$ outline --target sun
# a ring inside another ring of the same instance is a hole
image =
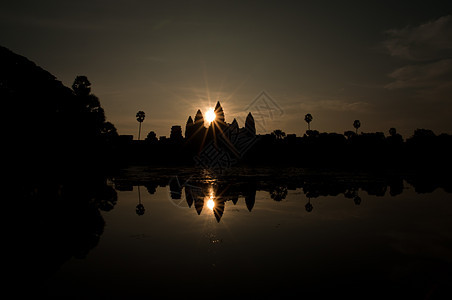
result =
[[[215,203],[213,199],[212,198],[208,198],[210,199],[207,201],[207,207],[211,210],[213,210],[215,206]]]
[[[208,108],[210,109],[206,112],[205,117],[206,120],[209,124],[215,120],[216,116],[216,114],[213,108]]]

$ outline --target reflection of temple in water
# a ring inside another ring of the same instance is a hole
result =
[[[212,211],[218,223],[223,216],[226,206],[236,205],[240,198],[244,198],[246,207],[250,213],[254,208],[257,190],[268,192],[269,198],[275,201],[283,201],[290,190],[301,189],[303,193],[302,200],[306,201],[305,208],[306,212],[311,212],[315,207],[315,198],[323,196],[338,196],[342,195],[356,205],[360,205],[363,201],[361,197],[365,194],[380,197],[384,196],[389,192],[389,196],[396,196],[402,193],[405,187],[403,182],[406,182],[414,187],[415,192],[421,193],[432,192],[437,188],[442,188],[447,192],[452,192],[450,182],[433,178],[422,177],[411,175],[366,176],[327,174],[322,174],[279,176],[225,176],[217,179],[204,175],[194,176],[190,173],[185,175],[168,177],[155,175],[152,179],[143,182],[117,179],[115,183],[117,190],[131,190],[132,186],[143,185],[150,194],[154,194],[157,187],[164,187],[169,186],[169,196],[172,201],[186,202],[187,208],[193,208],[199,216],[207,209]],[[209,199],[215,203],[212,208],[208,208]]]
[[[239,190],[236,186],[215,184],[201,184],[195,185],[187,184],[184,188],[186,202],[189,208],[194,207],[198,215],[200,215],[207,202],[207,207],[212,210],[215,217],[218,222],[220,221],[223,215],[226,203],[230,200],[234,206],[236,205],[240,196],[244,196],[246,205],[250,213],[254,205],[256,189],[250,189],[247,191]],[[212,204],[210,208],[207,201],[211,201]]]
[[[205,208],[207,199],[213,198],[215,205],[212,210],[216,219],[219,222],[223,215],[226,206],[228,202],[233,205],[237,204],[240,197],[244,198],[247,209],[250,213],[255,205],[256,193],[259,190],[268,192],[271,199],[278,202],[285,199],[289,190],[302,189],[304,197],[307,201],[305,206],[306,212],[310,212],[315,208],[310,200],[323,196],[338,196],[342,193],[345,198],[352,199],[355,205],[360,205],[362,201],[358,191],[365,192],[369,195],[384,196],[389,188],[389,192],[391,196],[395,196],[403,192],[403,177],[382,178],[369,180],[369,178],[343,178],[325,175],[321,176],[298,178],[265,178],[265,180],[251,177],[243,178],[239,179],[237,178],[226,180],[211,182],[199,180],[197,181],[189,181],[179,185],[174,184],[175,180],[170,181],[170,195],[173,200],[180,199],[180,195],[184,194],[187,204],[189,208],[194,207],[199,216]],[[177,180],[178,183],[184,180]]]

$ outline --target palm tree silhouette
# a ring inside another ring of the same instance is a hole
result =
[[[310,202],[310,198],[308,198],[308,202],[305,206],[305,210],[308,212],[311,212],[313,210],[313,206]]]
[[[358,134],[358,128],[360,128],[361,124],[359,120],[355,120],[353,124],[353,126],[356,130],[356,134]]]
[[[307,115],[306,113],[304,120],[307,122],[308,126],[308,130],[310,130],[310,123],[313,119],[312,115],[309,113]]]
[[[138,140],[140,140],[141,128],[141,123],[144,121],[145,117],[145,113],[142,111],[138,111],[136,115],[137,120],[139,123],[139,129]]]
[[[277,140],[281,140],[286,136],[285,132],[281,131],[283,130],[278,129],[276,130],[274,130],[272,134],[274,135]]]
[[[271,192],[270,190],[270,195],[273,200],[279,202],[286,198],[288,192],[287,187],[283,186],[276,186]]]
[[[145,213],[145,208],[143,204],[142,205],[141,200],[140,187],[138,184],[138,198],[139,202],[137,206],[136,207],[136,211],[137,215],[141,216],[142,215]]]

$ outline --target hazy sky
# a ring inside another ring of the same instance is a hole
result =
[[[417,128],[429,128],[437,133],[452,132],[452,1],[143,1],[138,0],[116,1],[49,1],[0,1],[0,44],[29,59],[50,72],[70,88],[76,75],[86,75],[92,83],[92,92],[99,97],[108,120],[115,124],[120,134],[138,134],[138,124],[134,116],[139,109],[147,113],[142,129],[144,135],[153,130],[159,135],[169,135],[171,125],[185,125],[187,118],[199,108],[204,112],[220,99],[229,123],[235,117],[243,120],[249,109],[255,116],[259,133],[281,129],[287,133],[303,134],[307,127],[303,119],[306,113],[313,114],[312,129],[341,133],[351,129],[355,118],[361,121],[363,132],[387,131],[393,126],[407,138]],[[268,97],[255,99],[264,91]]]

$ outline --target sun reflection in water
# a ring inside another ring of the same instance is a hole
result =
[[[209,191],[209,197],[206,203],[207,208],[213,211],[214,207],[215,207],[215,203],[214,199],[215,195],[214,194],[214,190],[212,186],[210,186]]]
[[[215,203],[213,199],[212,198],[208,198],[210,199],[207,201],[207,207],[211,210],[213,210],[215,206]]]

